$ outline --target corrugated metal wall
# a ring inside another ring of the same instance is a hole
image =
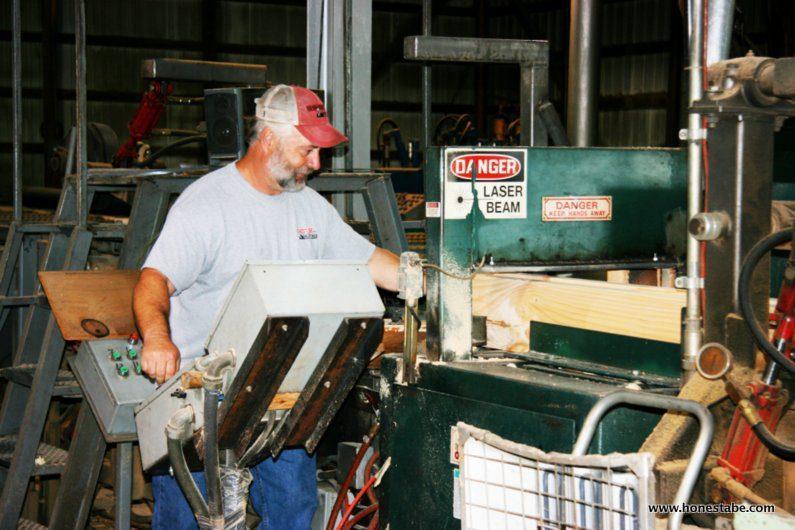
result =
[[[87,0],[89,120],[110,124],[124,140],[127,124],[146,85],[139,77],[140,60],[152,57],[210,58],[268,65],[273,82],[304,83],[306,8],[301,0],[101,0]],[[603,0],[598,144],[614,146],[675,145],[681,105],[682,49],[681,23],[676,0]],[[53,122],[68,130],[73,120],[73,3],[69,0],[27,0],[22,2],[24,34],[23,58],[24,100],[25,184],[42,185],[44,170],[42,123]],[[434,3],[434,34],[472,36],[480,33],[490,37],[548,39],[551,45],[551,99],[563,115],[568,41],[568,2],[544,0],[488,0],[484,25],[479,28],[477,14],[483,0],[455,0]],[[405,140],[420,138],[420,66],[401,60],[403,36],[420,32],[420,0],[375,1],[373,27],[373,125],[389,115],[401,126]],[[477,98],[477,68],[469,65],[440,65],[433,68],[435,119],[449,112],[473,112]],[[10,198],[10,0],[1,0],[0,21],[0,202]],[[487,112],[493,115],[499,102],[518,102],[518,67],[491,65],[484,68]],[[45,116],[44,62],[46,58],[42,11],[57,9],[53,69],[57,85],[55,111]],[[764,2],[737,0],[743,12],[743,30],[751,39],[764,33],[765,17]],[[202,117],[201,107],[171,106],[160,125],[178,128],[194,128]],[[200,87],[179,84],[176,93],[200,93]],[[187,148],[177,155],[198,152]]]

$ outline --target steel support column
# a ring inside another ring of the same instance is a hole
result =
[[[711,212],[725,212],[730,220],[731,231],[728,237],[707,244],[705,286],[707,303],[704,316],[704,342],[720,342],[729,347],[738,363],[745,366],[753,366],[756,348],[743,322],[731,315],[739,315],[737,288],[742,261],[755,243],[770,233],[774,116],[738,114],[721,114],[713,129],[709,129],[709,163],[711,178],[707,199]],[[759,265],[753,278],[751,290],[758,321],[767,322],[769,290],[769,259],[765,258]]]
[[[20,0],[13,0],[12,5],[12,129],[13,149],[12,153],[13,165],[13,220],[18,224],[22,219],[22,87],[21,70],[22,66],[21,47],[21,36],[22,26],[20,6]]]
[[[432,92],[431,90],[432,68],[430,64],[424,64],[422,67],[422,130],[423,138],[422,147],[425,154],[431,145],[432,139],[431,135],[433,127],[431,122],[432,108]],[[432,33],[432,0],[422,0],[422,34],[429,37]]]
[[[521,145],[538,146],[547,146],[549,134],[540,112],[540,107],[548,98],[548,62],[535,62],[533,63],[524,63],[520,65],[520,83],[521,117]]]
[[[688,232],[687,239],[686,274],[685,283],[687,293],[683,335],[683,372],[686,378],[694,372],[695,358],[702,342],[702,326],[700,254],[700,243]],[[688,142],[688,175],[687,198],[687,216],[689,221],[702,210],[702,187],[703,161],[701,152],[702,124],[702,115],[692,112],[688,116],[688,126],[686,138]],[[703,0],[690,0],[688,4],[689,10],[689,33],[688,37],[689,59],[689,75],[688,102],[691,107],[703,97],[702,57],[703,43]]]
[[[86,76],[86,33],[85,0],[75,0],[74,4],[75,26],[75,125],[77,130],[76,141],[76,172],[78,176],[77,183],[77,221],[80,226],[85,226],[88,214],[87,185],[87,99]]]
[[[332,169],[365,169],[370,167],[371,90],[372,24],[372,6],[370,0],[309,0],[307,6],[307,84],[309,88],[323,90],[331,123],[349,138],[349,143],[335,150],[332,156]],[[359,198],[335,194],[331,201],[346,217],[358,220],[366,220],[366,212],[363,204]]]
[[[345,16],[346,24],[346,73],[345,86],[347,90],[345,95],[346,121],[345,132],[350,141],[350,146],[346,154],[346,168],[350,170],[357,169],[366,169],[370,167],[371,118],[372,22],[372,0],[348,0]]]
[[[307,88],[322,90],[331,123],[339,130],[345,132],[345,47],[344,28],[345,24],[344,9],[347,0],[308,0],[307,9]],[[343,150],[337,149],[332,156],[332,169],[345,169],[345,156]]]
[[[115,502],[115,528],[118,530],[126,530],[130,528],[131,518],[132,474],[133,457],[132,452],[133,442],[121,442],[116,445],[114,462],[115,472],[114,490]]]
[[[569,43],[569,65],[567,89],[567,132],[572,145],[582,147],[594,145],[597,116],[596,106],[599,86],[598,69],[598,55],[599,49],[598,22],[601,5],[600,0],[571,0],[570,38]]]
[[[708,9],[708,28],[706,38],[706,62],[707,66],[719,61],[727,59],[729,55],[733,25],[733,20],[735,4],[735,0],[709,0]]]

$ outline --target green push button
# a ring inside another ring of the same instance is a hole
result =
[[[134,364],[133,362],[135,372],[137,375],[141,375],[142,373],[142,369],[141,365],[138,361],[134,361]]]
[[[117,364],[117,373],[121,376],[126,378],[129,374],[129,368],[125,365],[121,363]]]
[[[127,355],[130,360],[135,360],[137,357],[137,351],[131,348],[127,350]]]
[[[115,350],[111,350],[111,357],[114,361],[118,361],[122,359],[122,357],[121,353],[117,350],[113,349]]]

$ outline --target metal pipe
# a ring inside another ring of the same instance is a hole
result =
[[[733,25],[733,18],[735,6],[735,0],[709,0],[708,7],[708,27],[706,39],[706,62],[707,66],[722,60],[728,59],[729,55]]]
[[[599,82],[597,71],[599,46],[598,29],[598,18],[602,2],[598,0],[571,0],[571,8],[568,79],[567,86],[567,122],[568,136],[574,146],[590,146],[594,144],[596,126],[596,106]]]
[[[230,350],[217,355],[200,358],[196,364],[196,368],[203,372],[202,377],[203,386],[205,390],[212,390],[217,391],[222,389],[224,373],[235,366],[235,354]]]
[[[520,273],[568,272],[595,271],[620,270],[640,270],[666,268],[674,267],[678,264],[674,261],[664,261],[613,262],[597,263],[571,263],[540,265],[486,265],[477,268],[477,273],[497,274]]]
[[[733,479],[727,469],[717,466],[710,471],[710,477],[712,478],[730,493],[737,498],[748,501],[749,503],[761,505],[769,505],[774,503],[756,494],[750,489],[738,481]],[[790,514],[778,506],[776,508],[776,514],[786,516]]]
[[[22,107],[21,38],[22,24],[21,19],[20,0],[13,0],[12,5],[12,116],[13,162],[13,220],[18,223],[22,221]]]
[[[182,447],[183,441],[187,440],[192,434],[194,419],[193,408],[188,405],[177,410],[171,417],[166,427],[167,447],[169,459],[173,473],[194,513],[206,518],[208,514],[208,506],[189,470]]]
[[[170,438],[167,441],[167,447],[169,459],[174,476],[177,481],[194,513],[203,517],[207,517],[208,511],[207,503],[202,496],[189,470],[182,448],[182,441]]]
[[[619,404],[627,404],[659,409],[686,412],[696,417],[700,425],[699,434],[680,484],[673,501],[673,505],[681,505],[688,502],[691,496],[700,472],[703,467],[714,433],[714,419],[705,406],[694,401],[663,395],[629,391],[618,391],[602,397],[590,410],[576,441],[572,454],[576,456],[585,455],[601,419],[609,410]],[[671,514],[668,521],[668,530],[678,530],[682,524],[683,512]]]
[[[224,515],[222,502],[219,457],[218,438],[217,433],[218,429],[217,418],[219,391],[215,390],[204,390],[204,437],[203,441],[205,478],[207,486],[207,495],[208,513],[211,520],[223,522]]]
[[[695,371],[695,359],[700,348],[702,339],[702,324],[700,295],[703,280],[700,276],[700,242],[689,232],[687,236],[686,279],[687,297],[683,336],[684,346],[682,366],[685,379],[689,378]],[[688,117],[688,126],[686,138],[688,145],[687,215],[689,220],[700,213],[702,201],[702,172],[703,168],[701,143],[703,132],[701,114],[691,112]],[[703,47],[703,0],[689,0],[689,80],[688,99],[690,107],[703,97],[702,51]]]
[[[422,110],[423,148],[425,153],[426,161],[429,147],[431,146],[431,132],[433,127],[431,123],[432,91],[431,93],[431,65],[426,63],[422,67]],[[431,36],[432,22],[431,0],[423,0],[422,5],[422,35]]]
[[[79,226],[85,226],[88,214],[87,187],[87,125],[86,60],[86,35],[85,0],[75,0],[75,88],[76,92],[75,103],[75,116],[77,132],[76,139],[76,162],[78,178],[76,183],[77,209],[77,222]]]

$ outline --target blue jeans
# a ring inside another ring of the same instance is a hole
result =
[[[308,530],[317,505],[316,463],[314,456],[308,455],[304,449],[283,450],[276,460],[269,458],[251,468],[253,478],[249,493],[250,502],[262,520],[259,526],[260,530]],[[152,477],[152,485],[154,500],[154,512],[151,526],[155,530],[192,530],[197,528],[195,517],[182,491],[174,478],[169,475],[157,475]],[[206,484],[203,472],[194,472],[193,477],[206,499]]]

